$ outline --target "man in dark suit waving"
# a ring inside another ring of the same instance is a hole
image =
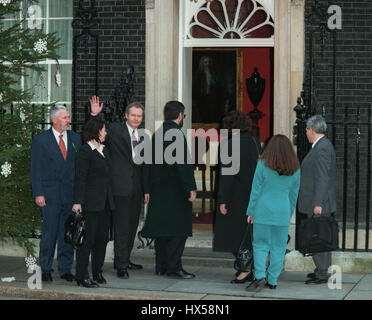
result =
[[[149,197],[146,180],[143,173],[143,166],[135,163],[134,160],[135,154],[134,149],[139,142],[139,137],[138,128],[142,122],[144,113],[144,107],[139,102],[135,102],[127,106],[125,113],[126,123],[116,122],[108,124],[107,129],[107,135],[105,143],[109,153],[111,161],[113,179],[112,180],[112,186],[114,197],[115,209],[113,213],[114,241],[114,264],[117,270],[118,278],[129,278],[128,269],[142,269],[142,266],[135,264],[130,261],[130,255],[133,247],[138,225],[142,202],[149,203]],[[91,114],[94,118],[102,111],[103,103],[99,104],[99,97],[94,96],[90,99],[91,109]]]
[[[309,141],[312,145],[312,148],[301,163],[301,180],[299,193],[298,206],[300,214],[304,215],[308,218],[314,215],[316,217],[322,215],[328,216],[336,213],[336,194],[335,190],[336,172],[336,157],[334,148],[331,142],[325,136],[327,126],[323,116],[316,115],[307,120],[306,134]],[[315,284],[326,283],[328,280],[328,269],[331,265],[331,252],[322,252],[313,254],[313,258],[316,268],[314,272],[307,275],[310,279],[305,284]]]
[[[42,236],[40,244],[40,262],[43,281],[52,281],[52,267],[56,243],[58,240],[58,266],[60,277],[68,281],[73,281],[74,277],[71,273],[71,267],[73,262],[74,250],[72,246],[64,242],[64,225],[67,218],[71,212],[73,203],[75,163],[75,154],[81,143],[81,139],[79,135],[73,131],[67,130],[70,123],[70,115],[67,109],[63,106],[57,106],[51,108],[51,119],[53,124],[52,128],[37,135],[33,139],[31,153],[31,179],[33,196],[37,205],[41,208],[43,220],[42,232]]]

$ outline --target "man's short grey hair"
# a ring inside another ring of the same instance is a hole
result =
[[[129,114],[129,111],[132,107],[141,108],[143,112],[145,111],[144,107],[141,103],[136,101],[137,102],[133,102],[128,105],[125,110],[125,113]]]
[[[50,111],[50,118],[56,117],[57,116],[59,111],[62,110],[64,110],[68,111],[68,110],[65,106],[61,105],[56,105],[52,107]]]
[[[318,134],[325,134],[327,129],[327,125],[325,119],[320,115],[315,115],[313,116],[307,120],[306,125],[307,128],[309,129],[313,129],[314,132]]]

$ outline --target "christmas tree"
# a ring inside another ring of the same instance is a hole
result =
[[[28,253],[34,255],[34,244],[30,239],[34,234],[35,230],[41,230],[41,214],[32,197],[29,168],[30,168],[30,153],[32,136],[40,131],[40,123],[43,119],[45,106],[31,104],[33,96],[32,90],[23,89],[20,85],[20,78],[26,76],[26,70],[34,70],[41,71],[45,68],[38,63],[47,59],[52,59],[57,61],[58,57],[55,50],[61,45],[55,34],[44,34],[42,26],[34,27],[27,18],[27,8],[37,5],[37,1],[0,0],[0,241],[14,241],[26,249]],[[11,25],[6,19],[13,18]]]

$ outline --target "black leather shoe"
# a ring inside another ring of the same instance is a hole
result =
[[[127,269],[118,269],[117,272],[117,276],[120,278],[124,279],[128,279],[129,277],[129,275]]]
[[[67,273],[63,275],[62,274],[61,279],[65,279],[67,281],[72,282],[75,278],[72,274],[68,273]]]
[[[253,281],[254,278],[253,273],[254,272],[250,272],[246,277],[240,280],[239,279],[235,279],[231,280],[231,282],[229,283],[235,284],[239,284],[244,283],[248,281]]]
[[[52,277],[50,273],[46,273],[42,274],[42,281],[45,282],[51,282],[53,281]]]
[[[98,288],[99,286],[98,284],[94,282],[91,279],[87,278],[89,279],[82,280],[76,279],[76,281],[78,286],[82,286],[88,288]]]
[[[315,278],[311,279],[310,279],[305,282],[305,284],[311,285],[309,284],[320,284],[327,283],[328,281],[328,279],[324,279]]]
[[[129,262],[129,264],[127,268],[131,270],[139,270],[143,269],[143,266],[138,264],[135,264],[131,262]]]
[[[267,288],[272,289],[276,289],[277,285],[272,285],[267,282],[266,282],[264,286]]]
[[[249,291],[253,291],[263,287],[265,283],[265,278],[260,278],[262,279],[255,279],[245,288]]]
[[[185,270],[181,269],[180,271],[171,273],[167,273],[167,276],[172,277],[174,277],[182,279],[191,279],[195,277],[195,275],[187,272]]]
[[[99,283],[100,284],[106,284],[107,282],[105,278],[103,277],[102,273],[98,273],[98,274],[93,275],[93,280]]]
[[[311,279],[312,279],[316,278],[316,274],[314,273],[311,273],[307,274],[307,277]]]

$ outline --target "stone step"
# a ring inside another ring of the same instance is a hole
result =
[[[184,265],[208,266],[215,267],[225,267],[232,268],[234,259],[230,253],[221,253],[213,252],[212,248],[213,242],[213,235],[210,233],[204,233],[194,233],[193,237],[188,238],[183,258]],[[336,251],[332,253],[332,263],[340,267],[344,272],[351,273],[372,273],[372,252],[348,252]],[[305,257],[299,252],[294,250],[294,226],[291,224],[290,232],[292,239],[287,247],[291,252],[286,255],[284,269],[290,271],[303,271],[310,272],[314,270],[314,265],[311,257]],[[137,249],[142,244],[136,240],[132,256],[135,263],[154,264],[155,258],[153,249],[146,248],[144,249]],[[0,256],[26,257],[26,251],[13,242],[6,242],[2,241],[0,244]],[[108,244],[106,254],[106,262],[112,262],[114,256],[113,243],[111,240]],[[36,256],[38,256],[39,244],[39,239],[32,239],[36,246]],[[351,229],[346,232],[352,232]]]
[[[186,247],[182,259],[182,264],[185,266],[218,267],[225,268],[233,268],[234,260],[232,254],[226,253],[220,253],[214,252],[208,248],[194,248]],[[145,248],[141,250],[139,249],[133,250],[131,259],[136,263],[145,264],[155,264],[155,253],[154,249]],[[112,257],[110,258],[106,257],[106,261],[112,261]]]

